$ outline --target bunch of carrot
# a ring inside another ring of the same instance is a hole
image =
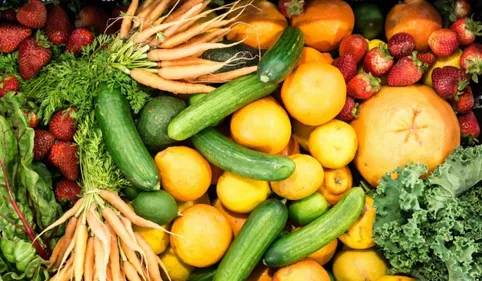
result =
[[[106,190],[99,190],[84,195],[77,203],[58,220],[47,228],[44,232],[54,228],[68,221],[65,234],[56,245],[50,259],[50,266],[57,271],[50,281],[66,281],[70,280],[81,281],[107,280],[118,281],[124,280],[135,281],[147,280],[162,281],[161,272],[164,268],[162,262],[142,236],[133,230],[132,224],[144,227],[159,229],[169,232],[162,227],[135,214],[133,210],[114,192]]]
[[[239,41],[231,44],[220,43],[224,36],[231,31],[231,27],[236,24],[241,24],[235,21],[251,3],[244,5],[238,5],[240,1],[210,9],[206,9],[211,0],[185,0],[181,5],[180,0],[147,0],[140,6],[138,0],[133,0],[123,18],[119,35],[121,39],[131,41],[139,45],[149,45],[150,49],[146,55],[149,60],[157,63],[157,69],[147,68],[138,68],[130,70],[131,78],[144,85],[164,91],[180,94],[208,93],[216,89],[208,84],[224,83],[256,71],[256,66],[246,67],[220,73],[216,73],[225,66],[235,62],[236,58],[223,62],[213,61],[199,58],[206,50],[213,49],[227,48],[243,42]],[[221,10],[220,15],[201,21],[199,20]]]

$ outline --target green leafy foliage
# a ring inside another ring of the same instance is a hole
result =
[[[482,188],[476,186],[482,179],[482,146],[467,148],[458,147],[429,177],[424,177],[428,170],[426,166],[418,164],[410,164],[395,170],[397,177],[391,177],[391,173],[384,176],[374,196],[374,206],[377,210],[373,230],[376,244],[380,247],[392,266],[392,273],[410,274],[418,280],[462,281],[481,280],[482,276]]]

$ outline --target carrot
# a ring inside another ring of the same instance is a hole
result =
[[[154,0],[147,0],[143,2],[140,6],[138,10],[138,12],[140,12],[153,3]]]
[[[108,258],[110,254],[111,235],[108,229],[106,229],[104,225],[95,211],[95,203],[86,215],[87,221],[91,229],[94,234],[102,243],[103,249],[103,253],[105,254],[104,261],[104,270],[107,266]]]
[[[230,71],[221,73],[205,75],[197,77],[194,81],[189,80],[189,82],[196,83],[196,82],[203,83],[223,83],[231,81],[242,76],[244,76],[252,73],[257,71],[257,66],[248,66],[250,67],[245,67]]]
[[[134,19],[134,23],[132,27],[135,29],[137,28],[144,23],[146,18],[152,11],[157,5],[160,1],[161,0],[156,0],[151,3],[147,5],[139,11],[139,12]]]
[[[196,4],[183,14],[176,22],[176,24],[167,29],[164,33],[164,37],[169,37],[173,35],[182,27],[187,24],[191,24],[191,25],[198,19],[192,19],[186,23],[184,21],[193,17],[194,16],[198,15],[210,2],[211,1],[205,1],[202,3]]]
[[[74,206],[63,214],[60,218],[45,229],[35,238],[33,242],[34,242],[42,235],[48,231],[62,224],[79,211],[83,203],[84,198],[80,198],[74,205]]]
[[[130,265],[129,261],[124,261],[123,264],[123,270],[126,276],[129,281],[141,281],[141,280],[138,274],[131,264]]]
[[[57,274],[56,274],[50,278],[50,281],[67,281],[71,279],[70,277],[71,277],[69,273],[70,273],[72,269],[73,260],[72,258],[68,260],[65,266],[62,270],[58,271]]]
[[[49,259],[49,267],[54,265],[59,257],[59,255],[62,250],[65,246],[65,238],[63,235],[58,241],[53,250],[50,258]]]
[[[159,257],[158,255],[157,257],[158,263],[160,268],[163,270],[169,281],[172,281],[167,269],[162,261]]]
[[[157,255],[154,252],[150,246],[141,234],[136,232],[135,235],[139,245],[142,248],[146,255],[148,265],[147,269],[151,280],[156,281],[163,281],[161,276],[160,274],[159,267],[157,259]]]
[[[84,281],[94,281],[93,277],[94,265],[94,255],[95,251],[94,246],[94,237],[90,237],[87,241],[87,247],[85,256],[84,271]]]
[[[54,268],[60,266],[61,259],[58,259],[64,257],[65,254],[74,236],[78,221],[78,219],[74,217],[69,220],[63,238],[64,239],[62,247],[59,253],[59,255],[54,264]]]
[[[122,22],[119,35],[121,39],[124,39],[128,34],[132,25],[132,18],[135,14],[137,10],[139,2],[139,0],[132,0],[131,4],[130,5],[127,10],[126,14],[123,19]]]
[[[216,89],[213,87],[201,84],[193,84],[184,82],[174,81],[167,80],[160,77],[158,75],[142,69],[135,69],[130,72],[132,78],[138,82],[144,85],[161,90],[179,94],[187,94],[208,93]],[[146,223],[146,221],[136,220],[135,224],[140,226],[148,224],[149,225],[153,225],[150,223]],[[161,227],[162,231],[163,230],[169,233],[168,231]],[[156,225],[156,228],[159,229],[160,227]]]
[[[158,69],[158,75],[166,79],[178,80],[198,77],[202,75],[206,75],[215,72],[220,69],[224,66],[230,63],[230,60],[225,62],[221,62],[206,64],[199,64],[187,66],[176,66],[166,67]]]
[[[104,262],[105,256],[103,249],[103,246],[101,241],[98,237],[94,236],[94,247],[96,252],[94,256],[95,267],[95,271],[98,279],[100,280],[98,281],[105,281],[107,280],[106,275],[106,268],[104,267],[105,261]]]
[[[130,221],[126,218],[122,216],[119,216],[120,219],[122,223],[131,237],[135,240],[134,230],[133,232],[133,230],[131,221]]]
[[[139,247],[136,242],[131,236],[123,225],[118,216],[113,210],[107,207],[102,210],[102,214],[104,218],[109,224],[120,239],[131,249],[140,253],[144,252],[139,248]]]
[[[189,29],[183,32],[176,34],[163,42],[159,45],[163,48],[172,48],[179,45],[200,34],[210,29],[211,27],[215,22],[220,20],[220,19],[223,15],[216,17],[206,22],[196,25]]]
[[[77,221],[73,236],[68,246],[65,251],[58,267],[59,268],[61,268],[63,265],[67,260],[67,259],[74,249],[76,243],[78,232],[81,227],[82,223],[82,220],[77,220]]]
[[[121,281],[122,277],[120,265],[119,249],[118,248],[117,237],[114,232],[110,226],[110,225],[106,224],[106,226],[109,230],[111,236],[110,243],[110,250],[109,261],[112,272],[112,280],[115,281]]]
[[[224,29],[220,29],[210,32],[209,32],[193,38],[187,42],[179,46],[180,47],[185,47],[192,46],[196,44],[204,43],[209,42],[214,39],[219,37],[220,36],[224,36],[231,31],[230,30],[229,28],[222,28]]]
[[[188,0],[171,14],[166,18],[164,22],[166,23],[176,21],[179,17],[185,13],[192,7],[206,0]]]
[[[106,268],[106,277],[108,281],[112,281],[113,280],[112,277],[112,270],[110,266],[110,264],[108,264],[108,266]]]
[[[146,18],[146,23],[149,24],[150,24],[159,18],[161,15],[166,9],[170,1],[171,0],[161,0],[148,16]]]
[[[74,269],[75,281],[82,281],[82,277],[84,272],[84,267],[86,248],[88,237],[88,230],[86,225],[85,224],[81,224],[79,228],[77,229],[76,233],[75,254],[74,265]]]
[[[121,247],[127,259],[130,263],[135,269],[138,274],[144,278],[142,279],[146,279],[144,275],[143,274],[143,268],[135,252],[131,249],[122,241],[120,241]]]
[[[216,43],[202,43],[195,45],[184,47],[180,47],[173,49],[159,49],[151,50],[148,54],[148,58],[153,61],[170,60],[174,60],[191,56],[201,53],[207,50],[212,49],[228,48],[237,45],[243,41],[238,41],[240,42],[235,42],[230,44]]]
[[[214,64],[219,62],[199,58],[197,57],[187,57],[178,60],[162,61],[158,63],[158,66],[161,67],[183,66],[197,65],[202,64]]]

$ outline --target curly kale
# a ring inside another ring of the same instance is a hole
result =
[[[377,211],[374,226],[374,239],[390,262],[392,273],[401,273],[411,275],[418,280],[463,281],[481,280],[482,276],[482,189],[476,185],[482,180],[482,146],[467,148],[458,148],[438,167],[427,177],[427,166],[419,164],[409,164],[384,176],[377,189],[374,205]]]

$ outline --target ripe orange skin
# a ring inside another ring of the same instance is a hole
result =
[[[298,66],[299,65],[312,61],[319,61],[324,62],[330,64],[334,61],[330,53],[322,53],[315,49],[311,47],[304,47],[302,51],[301,56],[298,62]]]
[[[322,185],[318,191],[324,196],[328,203],[332,206],[342,199],[346,192],[350,190],[352,187],[353,180],[351,170],[347,166],[337,169],[325,169],[324,181]]]
[[[219,199],[215,199],[213,206],[215,207],[225,216],[229,223],[233,231],[234,236],[236,236],[239,232],[246,221],[249,215],[250,214],[241,214],[233,212],[224,207]]]
[[[273,281],[298,281],[302,280],[307,281],[330,281],[330,277],[323,267],[316,262],[309,259],[305,259],[298,262],[288,266],[283,267],[276,272],[274,276]]]

